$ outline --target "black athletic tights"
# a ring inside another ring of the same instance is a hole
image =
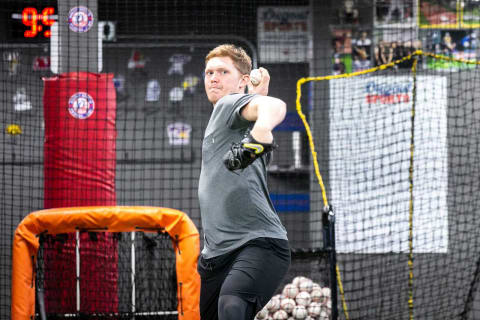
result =
[[[239,297],[234,295],[220,295],[218,303],[218,311],[219,319],[239,320],[254,319],[255,314],[255,305],[246,301]]]
[[[202,320],[252,320],[257,312],[268,302],[280,284],[287,272],[290,264],[290,249],[286,240],[266,238],[260,238],[250,241],[245,245],[231,253],[209,259],[199,258],[198,269],[201,279],[200,311]]]

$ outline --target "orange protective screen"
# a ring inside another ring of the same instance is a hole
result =
[[[137,231],[152,232],[151,230],[163,229],[175,240],[175,247],[177,283],[183,289],[177,290],[179,320],[200,320],[199,310],[200,278],[197,272],[197,260],[200,252],[199,233],[195,226],[185,213],[175,209],[156,207],[128,206],[99,206],[97,207],[81,207],[48,209],[34,212],[25,217],[15,231],[13,247],[12,278],[12,293],[11,316],[14,320],[23,320],[32,319],[35,314],[35,288],[34,269],[39,243],[38,234],[43,233],[54,234],[69,233],[81,230],[103,229],[109,232],[124,232]]]

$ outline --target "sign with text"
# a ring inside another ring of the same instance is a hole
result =
[[[331,81],[330,86],[331,105],[329,117],[330,121],[329,168],[331,195],[330,201],[336,205],[336,252],[349,253],[372,253],[409,252],[409,232],[412,227],[413,251],[417,253],[445,253],[448,249],[448,208],[447,204],[448,186],[447,96],[447,78],[439,76],[417,76],[416,97],[413,91],[413,78],[408,76],[376,76],[378,77],[340,79]],[[412,127],[412,106],[415,97],[414,129]],[[413,196],[413,215],[410,210]],[[409,168],[413,162],[412,177]]]

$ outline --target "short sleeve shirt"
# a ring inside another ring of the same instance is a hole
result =
[[[222,98],[216,103],[205,132],[202,148],[202,163],[198,191],[204,237],[204,247],[201,254],[208,259],[232,251],[250,240],[262,237],[282,239],[287,239],[287,234],[272,204],[267,186],[266,158],[262,157],[256,160],[249,166],[243,170],[229,171],[224,165],[223,158],[230,148],[231,144],[242,140],[249,132],[254,123],[246,120],[241,115],[241,109],[253,99],[255,95],[245,94],[231,94]]]

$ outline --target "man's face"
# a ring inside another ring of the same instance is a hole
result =
[[[248,77],[242,75],[235,67],[231,58],[229,57],[214,57],[208,61],[205,71],[205,76],[204,81],[206,93],[209,101],[214,104],[221,98],[226,95],[233,93],[242,93],[245,87]]]

